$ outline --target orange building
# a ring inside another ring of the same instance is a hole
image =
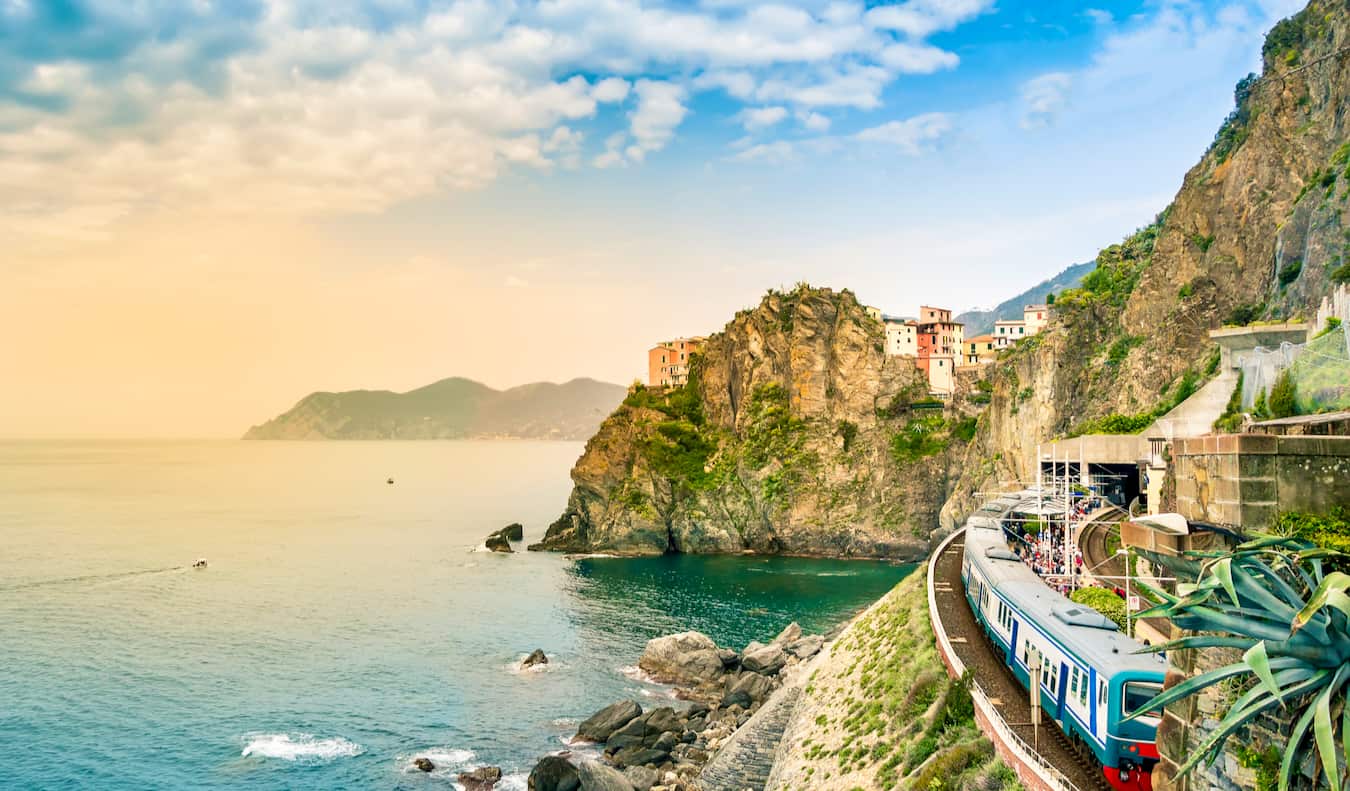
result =
[[[963,358],[963,324],[952,320],[951,310],[921,305],[919,314],[917,332],[918,363],[929,379],[931,392],[941,397],[949,396],[954,388],[954,370]]]
[[[652,387],[678,387],[688,383],[689,365],[689,356],[697,352],[707,338],[699,337],[681,338],[661,343],[651,348],[648,353],[648,385]]]

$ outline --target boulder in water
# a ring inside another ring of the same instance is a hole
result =
[[[413,764],[416,768],[424,772],[429,773],[435,769],[434,763],[425,757],[418,757],[414,759]]]
[[[721,701],[721,706],[726,709],[733,705],[739,705],[746,708],[767,698],[773,688],[774,682],[767,677],[758,673],[746,671],[740,674],[735,680],[730,682]]]
[[[535,649],[521,663],[521,669],[526,669],[538,665],[544,665],[549,663],[549,660],[541,649]]]
[[[671,683],[702,684],[718,679],[723,671],[723,659],[713,639],[695,630],[653,639],[648,642],[639,660],[639,667],[659,680]]]
[[[511,541],[523,541],[523,526],[519,523],[512,523],[497,532]]]
[[[484,542],[486,548],[494,552],[509,553],[513,552],[509,540],[503,533],[503,531],[498,531],[488,535]]]
[[[784,628],[776,638],[770,644],[784,647],[802,637],[802,631],[798,623],[794,621]]]
[[[596,761],[582,762],[578,768],[581,791],[634,791],[634,786],[624,774],[616,769]]]
[[[617,730],[643,714],[641,706],[633,701],[620,701],[602,709],[580,724],[575,737],[597,743],[605,742]]]
[[[527,784],[529,791],[577,791],[580,787],[580,778],[577,768],[566,759],[559,756],[546,756],[537,763],[529,775]]]
[[[786,663],[786,656],[783,648],[777,645],[763,645],[753,641],[743,652],[741,662],[743,669],[766,675],[776,674]]]
[[[479,767],[469,772],[460,773],[457,779],[466,791],[490,791],[502,778],[502,771],[498,766]]]
[[[798,658],[803,660],[815,655],[822,650],[824,643],[824,638],[819,635],[810,635],[794,641],[786,646],[786,651],[790,654]]]

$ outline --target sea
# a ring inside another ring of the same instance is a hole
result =
[[[482,550],[484,535],[513,521],[525,524],[526,541],[537,541],[565,506],[579,442],[487,442],[0,441],[0,789],[454,789],[456,774],[484,764],[502,767],[501,789],[525,789],[528,770],[541,756],[564,749],[580,720],[612,701],[632,697],[647,707],[671,704],[672,690],[648,680],[634,667],[647,639],[694,628],[731,647],[771,638],[793,619],[809,632],[829,630],[878,598],[914,568],[879,562],[781,558],[676,556],[628,559]],[[543,668],[521,672],[519,660],[538,647],[551,659]],[[428,776],[411,764],[427,756],[438,768]]]

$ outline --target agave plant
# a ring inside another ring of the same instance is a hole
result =
[[[1302,766],[1309,753],[1303,748],[1311,730],[1322,773],[1332,791],[1342,791],[1346,779],[1340,763],[1350,763],[1350,712],[1346,692],[1350,676],[1350,574],[1323,571],[1323,559],[1346,556],[1292,537],[1264,536],[1225,552],[1191,552],[1180,558],[1140,552],[1182,580],[1195,580],[1194,586],[1178,584],[1178,596],[1144,585],[1140,586],[1158,603],[1139,617],[1164,617],[1193,634],[1146,650],[1156,652],[1186,649],[1227,648],[1244,651],[1242,660],[1196,676],[1161,693],[1139,711],[1151,711],[1186,698],[1224,680],[1254,677],[1255,683],[1235,701],[1217,727],[1178,769],[1180,774],[1188,773],[1203,760],[1212,765],[1228,739],[1258,716],[1279,706],[1290,707],[1296,717],[1279,771],[1279,791],[1287,791],[1295,769]]]

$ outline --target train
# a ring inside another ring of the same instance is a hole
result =
[[[1159,655],[1138,653],[1143,646],[1120,631],[1114,622],[1086,606],[1075,603],[1046,585],[1010,548],[1000,520],[1020,502],[1018,496],[1006,496],[984,506],[967,520],[961,575],[965,594],[974,616],[1023,688],[1029,691],[1033,666],[1040,665],[1039,702],[1047,720],[1064,732],[1078,752],[1090,754],[1101,766],[1106,781],[1118,791],[1152,791],[1151,773],[1159,758],[1155,739],[1162,712],[1150,711],[1125,721],[1162,691],[1167,664]]]

